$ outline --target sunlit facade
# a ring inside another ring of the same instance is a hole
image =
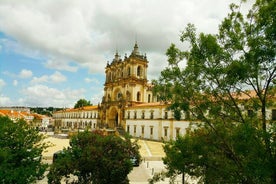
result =
[[[70,130],[83,129],[87,129],[91,130],[99,128],[113,129],[117,130],[121,129],[133,136],[145,139],[156,140],[166,140],[175,139],[179,135],[183,135],[192,128],[196,127],[199,122],[188,113],[182,113],[180,120],[175,120],[173,112],[167,109],[168,105],[162,102],[158,102],[156,97],[152,94],[152,85],[148,83],[147,76],[148,62],[146,55],[140,54],[140,53],[137,43],[135,43],[133,50],[129,56],[125,55],[122,59],[117,51],[112,62],[108,62],[105,69],[106,80],[104,86],[104,95],[100,104],[96,106],[91,106],[75,109],[70,109],[59,111],[54,113],[55,127],[59,129],[66,129]],[[276,121],[276,107],[267,110],[267,116],[268,120]],[[259,112],[251,112],[253,110],[240,107],[244,109],[244,114],[249,116],[255,113],[258,115]],[[247,97],[239,97],[243,100]]]

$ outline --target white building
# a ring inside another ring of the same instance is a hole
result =
[[[58,111],[54,113],[53,112],[53,117],[55,120],[55,128],[60,129],[76,130],[77,129],[96,129],[97,125],[98,115],[98,107],[96,106],[85,106],[87,107],[83,107],[75,109],[69,109]]]
[[[152,86],[147,79],[147,73],[148,61],[146,55],[140,54],[137,43],[135,43],[133,51],[129,56],[125,55],[123,60],[117,52],[111,64],[108,62],[105,69],[106,79],[104,86],[104,95],[101,103],[97,106],[92,106],[75,109],[70,109],[54,113],[55,124],[57,128],[72,129],[80,129],[110,128],[115,129],[122,128],[132,136],[146,139],[161,140],[175,139],[179,135],[183,135],[192,128],[196,127],[199,122],[195,121],[194,118],[190,118],[188,114],[182,114],[181,120],[175,120],[174,117],[173,112],[167,109],[168,105],[157,101],[157,99],[152,92]],[[276,120],[276,107],[267,111],[268,120]],[[252,109],[244,109],[244,113],[248,115],[252,114]],[[239,96],[240,100],[246,100],[247,97]]]

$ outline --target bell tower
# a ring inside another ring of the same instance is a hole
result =
[[[123,127],[125,126],[124,116],[125,108],[129,106],[136,104],[148,102],[152,99],[148,97],[152,97],[152,93],[148,84],[147,75],[148,61],[146,55],[142,55],[140,54],[137,42],[136,42],[132,51],[129,56],[125,55],[123,60],[116,50],[114,57],[111,63],[108,62],[106,66],[105,71],[106,78],[104,86],[104,95],[101,104],[99,105],[100,111],[101,120],[100,125],[106,127],[110,128]]]

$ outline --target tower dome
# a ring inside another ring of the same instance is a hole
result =
[[[138,55],[136,56],[140,55],[138,48],[138,45],[136,41],[134,47],[134,48],[131,55]]]

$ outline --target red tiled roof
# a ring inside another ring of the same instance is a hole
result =
[[[20,112],[12,110],[1,109],[0,111],[2,115],[7,116],[13,118],[24,118],[24,116],[25,116],[23,112]]]
[[[75,108],[71,108],[58,111],[56,111],[61,113],[62,112],[71,112],[84,111],[93,110],[97,110],[98,108],[98,106],[96,105],[92,106],[86,106],[74,109]]]
[[[127,108],[131,108],[134,107],[132,108],[139,107],[149,107],[160,106],[164,106],[169,105],[162,102],[152,102],[150,103],[145,103],[135,104]]]

